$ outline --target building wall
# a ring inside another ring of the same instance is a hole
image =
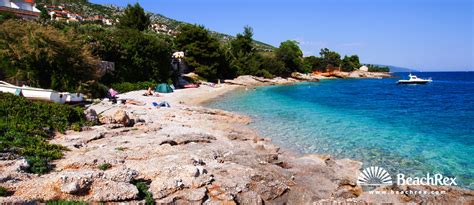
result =
[[[39,17],[40,12],[36,7],[35,9],[35,4],[34,0],[0,0],[0,11],[2,11],[12,13],[24,19],[35,19]]]
[[[33,4],[31,3],[27,3],[23,1],[15,1],[15,4],[19,6],[20,8],[20,9],[29,11],[33,11]]]
[[[40,13],[38,12],[31,11],[18,9],[4,6],[0,6],[0,11],[8,12],[11,13],[15,14],[20,17],[24,19],[34,19],[38,18]]]

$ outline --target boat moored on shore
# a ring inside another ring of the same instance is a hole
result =
[[[0,80],[0,92],[11,93],[15,95],[22,96],[29,99],[47,101],[64,104],[65,103],[81,103],[84,99],[84,95],[79,93],[70,93],[66,92],[60,93],[56,91],[49,89],[36,88],[27,86],[16,86]]]

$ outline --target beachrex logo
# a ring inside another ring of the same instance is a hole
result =
[[[423,177],[407,177],[406,178],[404,174],[398,174],[397,177],[397,184],[402,185],[427,185],[448,186],[453,186],[457,185],[456,181],[456,177],[450,178],[452,177],[445,177],[441,174],[434,174],[432,177],[429,172],[427,175]]]
[[[358,178],[357,184],[361,185],[374,186],[387,185],[391,185],[392,183],[392,179],[389,173],[384,169],[380,167],[368,167],[361,172]]]
[[[446,177],[441,174],[436,174],[432,175],[429,173],[427,173],[426,176],[420,177],[406,177],[405,174],[396,174],[397,179],[395,181],[397,185],[424,185],[447,186],[455,186],[457,185],[456,181],[456,177]],[[368,167],[362,171],[359,175],[358,179],[357,184],[364,186],[372,186],[391,185],[393,184],[392,179],[389,173],[384,169],[380,167]]]

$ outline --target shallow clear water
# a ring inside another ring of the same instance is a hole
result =
[[[381,166],[394,173],[401,173],[414,176],[423,175],[428,172],[457,177],[458,184],[474,190],[474,72],[451,73],[415,73],[420,77],[433,77],[434,82],[427,85],[396,85],[397,79],[369,79],[329,80],[313,83],[303,83],[293,86],[279,86],[259,87],[254,90],[233,92],[209,104],[209,106],[242,113],[252,116],[255,121],[250,125],[259,131],[261,135],[270,137],[278,144],[303,153],[319,153],[330,154],[338,158],[351,158],[364,162],[364,166]],[[406,77],[407,73],[397,73],[397,75]]]

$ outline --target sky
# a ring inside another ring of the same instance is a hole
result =
[[[137,2],[148,11],[160,14],[181,21],[203,25],[209,29],[223,33],[234,35],[243,31],[243,27],[247,25],[254,29],[254,39],[279,47],[280,42],[287,40],[297,40],[305,56],[314,55],[318,56],[321,48],[327,48],[339,52],[342,56],[357,54],[363,63],[391,65],[405,67],[425,71],[458,71],[465,70],[474,71],[474,0],[290,0],[142,0],[89,0],[94,3],[111,4],[122,6]]]

